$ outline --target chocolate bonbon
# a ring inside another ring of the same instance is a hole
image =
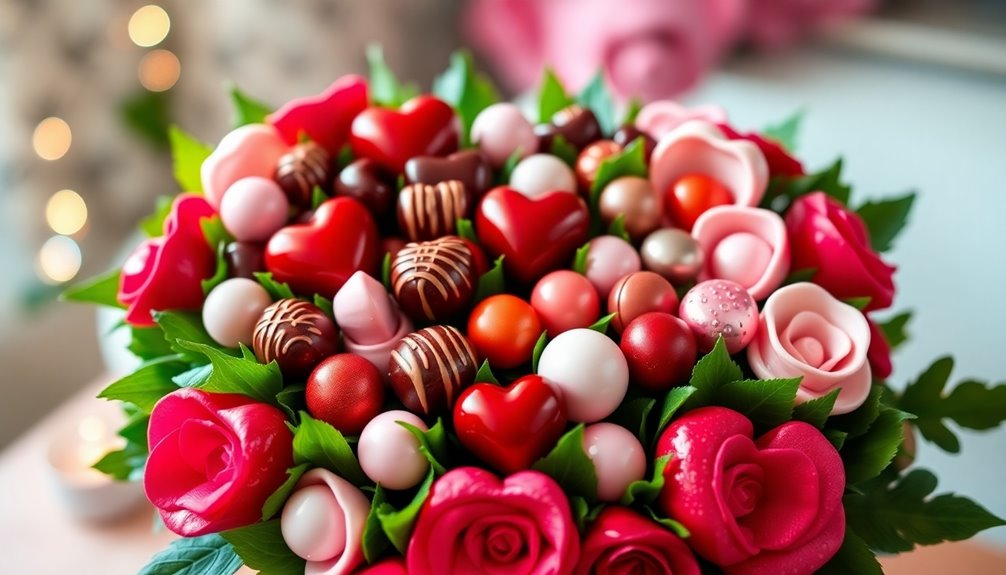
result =
[[[306,301],[288,298],[279,300],[265,309],[255,327],[253,339],[253,349],[258,360],[263,363],[269,363],[275,360],[284,376],[297,377],[306,376],[325,358],[336,353],[338,344],[338,330],[335,324],[320,308]]]
[[[463,150],[444,157],[428,156],[417,156],[407,161],[404,168],[405,183],[411,184],[422,183],[431,185],[450,180],[457,180],[462,182],[472,198],[479,198],[492,186],[493,180],[492,170],[487,159],[478,150]]]
[[[404,337],[392,353],[389,376],[391,385],[399,399],[412,412],[428,416],[450,409],[462,390],[473,383],[478,369],[478,357],[470,341],[453,326],[438,325],[425,328]]]
[[[390,277],[393,292],[401,308],[412,318],[433,321],[451,316],[460,311],[468,305],[477,286],[471,251],[462,239],[454,236],[450,236],[431,241],[408,244],[399,251],[392,264]]]
[[[400,229],[412,241],[430,240],[455,233],[457,220],[468,216],[470,202],[464,184],[457,180],[450,180],[433,185],[423,184],[414,184],[406,186],[399,193],[397,207],[397,216]]]
[[[397,193],[395,185],[395,175],[383,168],[373,160],[362,158],[354,161],[341,170],[335,178],[333,184],[333,190],[336,196],[344,196],[353,198],[362,203],[378,221],[382,221],[387,216],[392,213],[395,203],[395,198]]]
[[[286,195],[291,204],[303,209],[310,209],[312,205],[315,186],[327,191],[331,178],[331,157],[325,149],[312,142],[299,143],[289,152],[281,157],[276,167],[274,178]]]

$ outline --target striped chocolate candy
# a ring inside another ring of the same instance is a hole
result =
[[[308,375],[318,363],[327,357],[336,353],[338,344],[338,330],[335,324],[320,308],[306,301],[288,298],[277,301],[266,308],[255,326],[252,343],[256,358],[261,362],[267,364],[275,360],[284,376],[299,377]]]
[[[460,180],[448,180],[434,185],[420,184],[409,185],[402,189],[398,196],[397,215],[400,228],[407,238],[413,241],[429,240],[456,233],[456,220],[467,217],[469,210],[468,193]]]
[[[408,244],[398,252],[392,264],[390,278],[394,295],[400,306],[407,315],[418,321],[436,321],[446,319],[461,311],[470,303],[476,287],[476,273],[472,254],[467,244],[460,237],[447,236],[435,240]]]
[[[473,383],[478,369],[478,360],[472,343],[454,327],[438,325],[419,330],[403,338],[392,352],[389,376],[391,385],[397,396],[410,411],[424,416],[428,416],[451,409],[455,400],[462,390]]]
[[[314,187],[319,187],[325,192],[329,186],[331,170],[331,157],[325,149],[312,142],[306,142],[297,145],[289,152],[279,159],[274,178],[287,196],[291,204],[306,210],[312,207]]]

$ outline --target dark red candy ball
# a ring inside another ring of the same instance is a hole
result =
[[[308,379],[305,390],[307,409],[311,416],[328,423],[346,435],[358,435],[369,421],[381,413],[384,400],[384,387],[380,373],[372,363],[359,355],[348,353],[329,356],[313,370]]]
[[[669,314],[660,312],[649,312],[638,317],[628,324],[621,336],[620,348],[626,359],[630,373],[630,382],[650,391],[662,391],[687,382],[697,359],[697,347],[693,334],[685,322]]]

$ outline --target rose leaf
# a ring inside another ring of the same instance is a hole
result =
[[[386,499],[383,488],[378,484],[371,502],[371,508],[367,518],[362,536],[361,544],[364,556],[368,563],[373,563],[383,556],[390,543],[381,526],[378,510],[390,506]]]
[[[118,300],[118,294],[120,282],[120,270],[117,268],[107,273],[79,283],[62,292],[60,296],[60,301],[66,301],[95,304],[122,309],[126,308]]]
[[[604,80],[603,71],[599,70],[591,80],[576,97],[577,102],[583,107],[591,110],[595,115],[604,134],[612,134],[616,128],[616,119],[615,106],[610,92]]]
[[[875,385],[871,389],[867,398],[859,408],[849,413],[830,417],[827,422],[827,428],[844,432],[849,439],[858,437],[866,433],[880,412],[881,402],[884,391],[883,386]]]
[[[579,154],[577,148],[570,143],[565,137],[560,134],[556,134],[553,138],[550,146],[549,153],[557,157],[569,166],[574,167]]]
[[[139,575],[202,575],[208,573],[223,575],[232,575],[244,564],[232,545],[219,534],[210,534],[198,537],[176,539],[164,550],[156,554],[148,564],[140,570]]]
[[[110,384],[101,391],[97,397],[102,399],[122,401],[133,404],[145,413],[149,414],[157,402],[164,396],[178,389],[178,385],[173,382],[173,378],[186,370],[185,364],[181,363],[177,355],[170,355],[148,362],[135,371]]]
[[[126,446],[119,450],[113,451],[108,453],[92,466],[93,468],[120,481],[138,481],[142,479],[148,453],[144,446],[131,442],[127,442]]]
[[[795,152],[797,145],[797,136],[805,114],[804,110],[799,110],[780,123],[770,125],[765,128],[762,133],[763,136],[774,141],[779,144],[789,152]]]
[[[479,369],[474,380],[477,383],[489,383],[497,385],[501,385],[500,384],[497,378],[494,374],[487,359],[484,360]]]
[[[532,354],[532,373],[537,374],[540,357],[548,343],[549,340],[547,331],[543,331],[536,342]]]
[[[442,462],[446,461],[448,449],[447,440],[442,420],[438,418],[435,425],[425,431],[402,421],[395,422],[411,433],[420,444],[419,450],[426,458],[438,477],[447,471]]]
[[[902,196],[878,201],[867,201],[855,211],[861,217],[869,232],[870,242],[873,249],[878,252],[885,252],[893,248],[893,242],[906,224],[916,196],[916,192],[910,192]]]
[[[168,130],[169,139],[173,161],[173,169],[175,178],[182,190],[188,192],[202,193],[201,167],[203,162],[211,155],[213,149],[173,124]]]
[[[159,327],[143,327],[129,326],[131,334],[131,340],[127,348],[132,354],[141,359],[148,360],[159,358],[174,353],[164,335],[163,330]]]
[[[448,69],[434,80],[432,87],[433,94],[451,105],[455,110],[463,125],[461,146],[466,148],[469,143],[471,127],[478,114],[487,107],[500,101],[499,92],[486,75],[478,72],[475,68],[472,56],[469,52],[462,50],[452,54]]]
[[[910,414],[884,405],[866,434],[847,440],[840,452],[845,466],[847,484],[856,484],[876,477],[891,463],[903,441],[903,422],[914,417]]]
[[[820,429],[824,426],[834,406],[841,389],[836,389],[826,395],[810,400],[795,406],[793,410],[793,419],[806,422]]]
[[[817,571],[817,575],[846,575],[853,573],[860,575],[883,575],[882,567],[877,560],[875,554],[865,542],[851,530],[847,528],[842,546],[829,562]]]
[[[574,101],[567,93],[561,82],[551,69],[546,68],[539,92],[538,105],[538,121],[541,123],[550,123],[554,114],[574,103]]]
[[[611,322],[617,314],[616,313],[612,313],[602,317],[589,327],[587,328],[603,334],[606,334]]]
[[[310,467],[308,463],[304,463],[286,470],[288,477],[284,483],[274,492],[269,496],[263,506],[262,513],[262,521],[267,521],[271,519],[281,511],[284,505],[296,486],[297,483],[304,474]]]
[[[671,458],[669,454],[657,458],[654,464],[653,475],[649,480],[638,480],[633,482],[628,485],[620,501],[621,505],[628,506],[638,502],[649,504],[656,500],[663,488],[665,483],[664,472]]]
[[[257,280],[270,295],[274,301],[281,299],[289,299],[295,297],[291,289],[287,283],[283,282],[279,282],[275,280],[271,272],[255,272],[254,275]]]
[[[696,389],[689,399],[686,407],[690,409],[701,406],[711,404],[716,396],[716,390],[723,385],[743,379],[743,374],[741,369],[731,358],[722,337],[719,337],[712,350],[700,359],[693,368],[689,384]]]
[[[148,237],[160,237],[163,233],[163,225],[170,213],[174,200],[174,196],[164,195],[160,195],[156,200],[154,212],[140,222],[140,230]]]
[[[593,462],[585,452],[583,447],[584,425],[579,424],[561,437],[552,451],[533,465],[532,469],[542,472],[548,475],[558,483],[568,495],[575,495],[585,498],[588,502],[592,502],[596,499],[597,491],[597,477]]]
[[[590,190],[590,204],[592,213],[596,212],[600,194],[608,184],[620,177],[629,176],[646,177],[648,171],[645,153],[645,145],[642,138],[637,138],[621,152],[603,160],[599,166],[593,183]]]
[[[894,316],[885,321],[877,323],[877,327],[882,331],[892,351],[896,349],[909,338],[908,333],[906,331],[906,327],[912,316],[912,311],[905,311]]]
[[[494,262],[493,267],[479,278],[477,289],[473,301],[478,302],[493,295],[502,293],[505,289],[505,284],[503,266],[504,256],[500,256]]]
[[[405,554],[419,513],[428,497],[436,475],[432,466],[412,501],[400,510],[395,510],[391,504],[385,503],[377,507],[377,517],[385,534],[390,542],[401,554]]]
[[[233,108],[233,120],[232,125],[235,128],[250,124],[264,123],[267,116],[273,111],[270,107],[250,97],[238,88],[237,84],[231,83],[229,90],[230,97]]]
[[[370,70],[370,79],[369,83],[371,100],[377,105],[387,107],[396,108],[419,93],[419,88],[414,84],[401,84],[391,69],[386,64],[381,46],[376,44],[370,44],[365,51]]]
[[[164,338],[172,351],[181,355],[183,360],[189,363],[200,365],[206,363],[206,354],[199,350],[195,350],[180,343],[185,342],[201,345],[220,351],[219,345],[211,337],[203,326],[201,315],[197,312],[173,312],[157,312],[153,313],[154,321],[160,326]],[[227,350],[224,354],[235,355],[237,350]]]
[[[688,385],[670,389],[664,399],[658,422],[658,427],[655,434],[658,438],[674,416],[683,405],[697,390],[695,387]]]
[[[222,532],[221,536],[231,545],[244,564],[256,571],[261,575],[303,575],[306,561],[289,549],[283,537],[279,518],[273,520],[254,524],[240,528]],[[215,571],[206,571],[203,573],[218,573]]]
[[[297,464],[306,463],[329,470],[357,486],[366,485],[370,483],[360,467],[360,464],[342,433],[326,422],[313,418],[306,412],[300,412],[301,423],[295,429],[293,444],[294,459]]]
[[[719,387],[715,390],[716,404],[733,409],[743,414],[753,421],[768,427],[774,427],[791,419],[795,400],[802,378],[760,380],[744,380],[732,382]]]

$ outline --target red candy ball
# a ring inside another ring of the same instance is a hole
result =
[[[628,364],[630,375],[630,382],[650,391],[664,391],[675,385],[679,385],[687,382],[697,359],[697,348],[694,336],[685,322],[667,313],[650,312],[642,315],[630,322],[621,336],[620,347]]]
[[[672,184],[667,191],[664,202],[666,214],[677,226],[690,231],[695,222],[702,213],[715,206],[733,203],[733,198],[729,189],[717,180],[702,174],[691,174],[682,177]]]
[[[538,281],[533,290],[530,303],[537,313],[549,337],[554,337],[561,333],[572,329],[590,327],[600,316],[600,303],[598,295],[591,282],[584,275],[568,270],[559,270],[548,274]]]
[[[329,357],[319,364],[309,376],[305,391],[308,412],[314,417],[328,423],[346,435],[358,435],[369,421],[381,413],[384,400],[384,384],[376,367],[366,359],[356,354],[345,353]]]
[[[500,294],[485,299],[474,308],[469,318],[468,327],[468,337],[480,355],[488,360],[493,367],[506,368],[513,368],[531,360],[534,347],[542,331],[541,323],[535,310],[531,305],[515,296],[507,294]]]

